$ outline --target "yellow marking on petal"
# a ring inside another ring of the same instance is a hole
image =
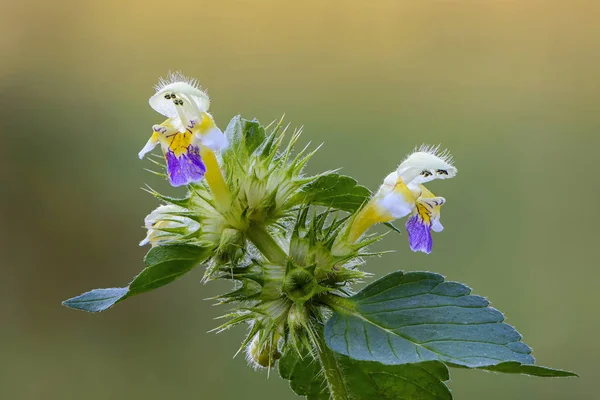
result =
[[[195,130],[201,135],[206,133],[217,125],[215,123],[211,116],[206,113],[202,113],[203,118],[202,119],[199,124],[196,128]]]
[[[166,129],[161,132],[164,133],[170,133],[171,131],[175,131],[179,130],[175,127],[173,119],[169,118],[168,118],[160,124],[158,126],[165,128]]]
[[[149,140],[151,143],[155,143],[159,141],[160,136],[159,133],[154,131]]]
[[[193,135],[190,131],[180,132],[174,125],[173,120],[169,118],[159,125],[154,125],[154,134],[160,142],[162,148],[165,153],[169,150],[173,152],[178,157],[187,152],[189,146],[192,142]]]
[[[231,195],[228,187],[224,179],[217,159],[214,153],[209,147],[201,146],[200,154],[206,167],[205,179],[209,186],[217,207],[222,212],[227,211],[231,205]]]
[[[434,210],[430,209],[428,204],[426,203],[421,202],[417,202],[416,207],[416,211],[421,219],[425,224],[430,225],[431,223],[431,215],[433,211]]]
[[[173,134],[165,136],[169,143],[168,145],[169,149],[178,157],[187,152],[192,140],[193,135],[189,132],[182,133],[178,132]]]
[[[428,224],[435,220],[439,220],[441,211],[441,205],[445,204],[445,199],[440,197],[436,196],[423,185],[419,185],[421,192],[418,200],[417,198],[417,211],[422,219]]]
[[[419,197],[428,198],[432,198],[437,197],[423,185],[419,185],[419,186],[421,190],[421,196]]]
[[[393,192],[402,195],[406,202],[414,202],[415,199],[413,194],[400,177],[398,177],[397,181],[394,187]]]

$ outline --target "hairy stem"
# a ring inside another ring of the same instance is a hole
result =
[[[346,313],[352,312],[354,309],[354,303],[348,298],[339,296],[330,295],[326,296],[323,296],[320,300],[323,304],[335,311],[340,311]]]
[[[288,256],[271,234],[267,231],[265,227],[260,225],[252,225],[247,231],[248,238],[269,261],[274,264],[285,266],[287,263]]]
[[[324,338],[324,331],[321,327],[316,333],[315,337],[316,343],[315,343],[318,356],[331,396],[331,400],[348,400],[349,396],[348,392],[341,368],[335,356],[335,354],[327,345]]]

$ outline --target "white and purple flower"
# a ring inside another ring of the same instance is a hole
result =
[[[181,186],[202,180],[207,170],[202,153],[206,151],[220,151],[226,148],[228,144],[225,135],[216,125],[212,117],[208,112],[210,101],[208,95],[200,89],[196,80],[189,79],[178,73],[171,73],[166,80],[161,79],[156,88],[156,93],[151,97],[149,102],[152,108],[168,118],[162,124],[153,126],[153,134],[139,154],[140,160],[160,143],[167,163],[167,170],[170,182],[174,186]]]
[[[440,210],[445,201],[444,197],[437,197],[422,184],[435,179],[446,179],[454,177],[458,170],[453,166],[450,154],[446,151],[440,152],[438,147],[422,146],[406,157],[396,170],[388,175],[378,191],[354,220],[349,231],[349,240],[354,242],[372,225],[383,222],[389,222],[409,215],[406,225],[411,250],[430,253],[433,245],[431,231],[440,232],[443,228],[440,219]]]

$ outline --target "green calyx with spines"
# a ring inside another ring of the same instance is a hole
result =
[[[364,279],[368,274],[357,268],[362,264],[363,248],[377,238],[372,238],[360,243],[342,256],[332,254],[332,249],[338,235],[343,231],[347,218],[329,209],[318,211],[308,205],[296,210],[296,218],[289,238],[282,237],[273,241],[284,243],[285,263],[271,263],[259,255],[243,266],[231,267],[227,266],[220,268],[215,277],[236,281],[236,289],[215,299],[221,303],[236,303],[245,305],[226,317],[230,319],[218,329],[224,330],[241,323],[249,324],[250,328],[245,344],[248,348],[246,354],[253,354],[253,365],[261,365],[262,357],[258,357],[256,341],[256,337],[271,337],[278,331],[278,352],[286,348],[298,349],[305,348],[315,341],[322,320],[321,309],[326,302],[324,297],[341,295],[348,292],[350,284]],[[265,253],[269,254],[268,248]]]
[[[283,148],[283,142],[289,126],[283,127],[281,120],[264,128],[256,120],[248,121],[236,116],[230,123],[226,131],[231,143],[230,148],[223,153],[223,163],[227,180],[234,199],[230,212],[236,220],[243,220],[242,226],[247,228],[254,224],[269,226],[279,224],[289,216],[292,207],[296,205],[291,201],[303,186],[315,179],[315,177],[306,178],[301,176],[303,168],[315,152],[307,153],[305,148],[293,157],[294,147],[301,135],[301,129],[292,134],[287,146]],[[242,132],[241,136],[235,132]]]

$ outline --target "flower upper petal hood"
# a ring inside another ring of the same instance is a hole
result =
[[[188,120],[198,119],[201,114],[208,111],[210,104],[210,100],[207,94],[201,90],[197,81],[186,77],[180,73],[170,73],[166,79],[161,79],[155,88],[156,92],[149,100],[150,106],[156,111],[169,118],[181,118],[184,123]]]
[[[397,170],[398,175],[402,178],[406,185],[411,185],[421,184],[436,179],[446,179],[454,177],[458,171],[453,165],[451,155],[446,151],[440,151],[438,147],[429,146],[423,145],[408,155],[400,165]]]

